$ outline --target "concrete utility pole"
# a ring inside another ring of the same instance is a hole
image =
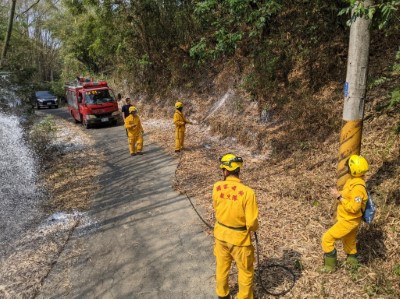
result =
[[[11,9],[10,13],[8,26],[7,31],[5,38],[2,52],[0,60],[0,69],[2,68],[5,60],[9,44],[10,39],[11,37],[13,24],[15,11],[16,3],[17,0],[12,0],[11,5]]]
[[[353,154],[360,154],[362,132],[367,79],[370,38],[369,27],[372,21],[361,15],[351,25],[350,32],[349,49],[346,80],[344,88],[344,101],[343,118],[344,122],[340,136],[340,145],[337,172],[337,187],[340,191],[349,177],[348,170],[346,164],[347,159]],[[373,0],[367,0],[363,1],[365,8],[373,5]]]

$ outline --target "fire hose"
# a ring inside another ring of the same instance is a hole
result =
[[[265,269],[270,268],[279,268],[287,273],[290,278],[290,283],[288,287],[282,291],[278,292],[274,292],[268,289],[264,284],[262,280],[262,274],[263,270],[261,270],[260,265],[260,253],[258,237],[256,232],[254,232],[254,237],[256,250],[257,270],[256,269],[258,280],[259,280],[259,284],[261,288],[266,294],[278,297],[282,296],[290,292],[293,288],[295,284],[296,280],[296,276],[292,269],[286,266],[278,264],[270,264],[264,267]],[[181,191],[182,195],[183,193],[189,201],[193,209],[200,219],[209,229],[213,230],[215,228],[205,220],[198,211],[190,198],[185,191]],[[177,181],[176,177],[176,173],[181,163],[183,154],[180,154],[179,162],[177,167],[175,171],[175,180]]]

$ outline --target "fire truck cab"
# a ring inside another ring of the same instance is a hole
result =
[[[107,82],[104,81],[94,82],[88,79],[79,78],[76,80],[65,84],[65,88],[68,110],[70,115],[74,118],[76,123],[80,122],[84,127],[89,128],[94,125],[105,123],[116,125],[120,117],[120,114],[116,100],[112,91],[108,86]]]

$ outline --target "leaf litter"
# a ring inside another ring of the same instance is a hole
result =
[[[373,225],[361,224],[358,247],[363,259],[363,265],[357,269],[350,269],[343,264],[345,257],[341,244],[337,244],[339,263],[339,271],[328,275],[319,274],[318,270],[322,265],[321,236],[334,222],[335,205],[329,194],[329,188],[335,185],[337,146],[338,135],[330,136],[318,142],[313,141],[280,147],[279,141],[285,137],[285,128],[291,125],[290,121],[272,117],[267,124],[258,122],[256,113],[250,112],[244,117],[232,120],[231,116],[217,110],[207,120],[199,111],[207,111],[208,102],[194,101],[187,114],[196,123],[187,127],[185,150],[179,154],[174,154],[174,127],[172,123],[173,109],[164,108],[156,112],[149,112],[144,105],[137,105],[143,110],[142,121],[146,132],[145,143],[155,142],[164,147],[168,154],[175,155],[179,162],[174,184],[177,190],[188,195],[206,222],[213,224],[214,220],[211,198],[211,190],[215,181],[222,179],[217,159],[226,152],[233,152],[242,156],[245,162],[241,176],[242,180],[256,191],[260,212],[259,247],[261,278],[265,287],[273,292],[284,290],[290,285],[284,272],[276,273],[277,269],[266,267],[272,264],[284,265],[292,270],[296,276],[296,285],[283,298],[394,298],[400,297],[399,276],[395,270],[399,268],[400,252],[398,243],[399,211],[399,155],[400,143],[398,134],[394,134],[392,128],[394,123],[399,123],[399,115],[395,115],[390,123],[384,115],[373,117],[364,123],[363,152],[372,166],[367,180],[380,209]],[[67,211],[68,215],[60,223],[56,216],[46,232],[42,229],[22,236],[14,244],[24,250],[9,257],[0,269],[0,278],[8,282],[0,286],[0,296],[11,297],[17,294],[27,296],[35,294],[73,229],[82,219],[74,213],[88,209],[88,202],[93,191],[97,188],[85,189],[98,173],[93,159],[83,166],[84,160],[66,146],[60,158],[63,162],[56,165],[47,165],[49,177],[46,181],[48,189],[53,185],[51,201],[43,208],[49,212]],[[255,298],[273,298],[264,292],[256,279],[255,286]],[[62,126],[70,129],[84,139],[84,133],[67,122],[61,122]],[[331,101],[327,110],[338,114],[338,104]],[[234,273],[230,278],[231,290],[237,290],[236,278]],[[88,169],[87,173],[76,173],[77,168]],[[294,136],[292,141],[303,140],[303,136]],[[92,144],[90,140],[84,140],[88,147]],[[228,104],[227,99],[217,109]],[[85,195],[76,199],[77,192]],[[40,241],[31,243],[32,237]],[[212,231],[205,229],[212,238]],[[64,134],[69,142],[70,134]],[[79,178],[80,184],[73,179]]]
[[[323,263],[323,253],[321,247],[321,236],[335,221],[336,202],[331,197],[329,189],[335,186],[335,181],[340,123],[331,118],[336,117],[340,120],[341,106],[338,102],[327,100],[338,88],[330,87],[315,99],[314,106],[322,105],[324,111],[329,111],[329,117],[310,107],[308,114],[290,120],[290,111],[283,117],[275,116],[267,123],[260,122],[256,110],[251,105],[239,115],[231,110],[225,94],[223,102],[207,120],[200,111],[208,111],[205,106],[208,102],[195,95],[191,95],[191,100],[185,108],[184,115],[195,122],[186,126],[185,149],[179,154],[174,153],[175,129],[172,122],[173,108],[147,111],[145,104],[138,105],[143,112],[143,122],[149,141],[158,143],[171,155],[175,155],[179,162],[175,178],[175,188],[190,197],[204,220],[212,226],[214,222],[211,194],[213,184],[222,178],[217,159],[228,151],[243,156],[244,162],[241,179],[255,190],[260,211],[260,227],[258,231],[260,264],[255,267],[262,269],[261,278],[266,289],[275,294],[290,286],[288,273],[276,273],[277,269],[265,267],[272,264],[285,265],[297,276],[295,286],[283,298],[400,298],[400,275],[394,270],[399,268],[400,260],[399,239],[400,215],[400,195],[398,191],[400,186],[400,137],[393,130],[393,125],[400,123],[400,114],[395,114],[389,122],[385,114],[373,116],[375,102],[367,102],[364,126],[362,152],[370,161],[370,170],[366,177],[368,185],[378,206],[378,213],[372,225],[362,224],[358,234],[358,248],[362,258],[362,265],[354,270],[344,264],[345,256],[341,243],[337,242],[339,266],[334,274],[321,274],[319,270]],[[255,298],[274,298],[264,292],[256,277]],[[317,128],[325,126],[327,121],[338,134],[329,134]],[[236,275],[231,275],[230,280],[231,290],[237,290]],[[292,136],[291,140],[284,141],[287,135]],[[307,128],[307,120],[314,129]],[[208,234],[212,237],[212,231],[206,228]],[[287,145],[281,148],[279,142]]]

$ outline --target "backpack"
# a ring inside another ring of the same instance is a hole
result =
[[[363,211],[362,212],[362,217],[363,221],[367,223],[367,224],[371,224],[375,215],[376,209],[376,208],[371,195],[369,191],[367,190],[366,186],[362,185],[366,190],[368,198],[366,204],[365,210]],[[360,183],[359,185],[361,185]]]
[[[375,205],[372,199],[370,192],[367,189],[367,193],[368,197],[365,210],[363,212],[362,218],[364,222],[368,223],[366,224],[371,224],[375,215],[376,209]]]

